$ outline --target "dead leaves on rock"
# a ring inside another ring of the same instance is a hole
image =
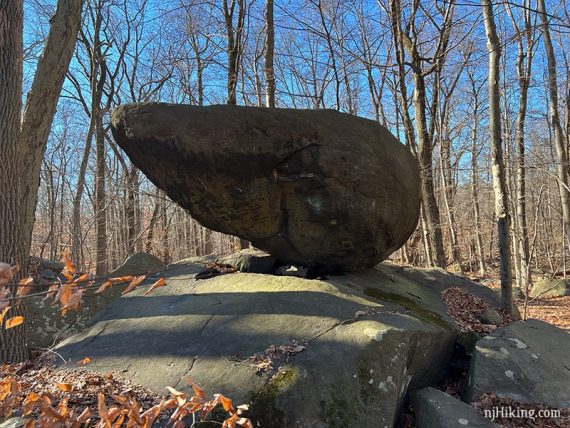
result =
[[[147,295],[156,289],[162,287],[166,285],[166,282],[164,278],[160,278],[154,283],[152,285],[144,294],[145,295]]]
[[[255,368],[256,373],[268,373],[273,374],[284,364],[288,363],[291,358],[297,354],[305,350],[306,346],[295,343],[291,345],[283,345],[277,346],[273,345],[268,348],[262,353],[255,354],[249,358],[251,366]]]
[[[237,270],[236,268],[230,265],[226,264],[221,264],[216,262],[206,265],[206,269],[198,273],[195,278],[196,280],[200,280],[212,278],[219,275],[235,273]]]

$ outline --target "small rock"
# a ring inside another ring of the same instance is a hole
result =
[[[502,319],[500,315],[494,309],[490,308],[478,315],[478,319],[484,324],[489,324],[497,326],[502,324]]]

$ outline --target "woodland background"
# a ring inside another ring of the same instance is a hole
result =
[[[152,252],[168,263],[189,256],[233,251],[241,246],[239,239],[206,230],[150,183],[115,144],[109,130],[110,108],[122,103],[152,101],[204,105],[229,102],[244,105],[335,109],[380,121],[418,156],[422,173],[424,208],[418,229],[395,258],[418,266],[435,266],[483,275],[499,268],[497,228],[492,175],[493,153],[489,134],[488,53],[481,3],[473,1],[439,0],[287,0],[283,1],[227,0],[86,0],[77,46],[66,77],[41,168],[41,182],[32,239],[32,254],[59,261],[68,254],[81,270],[104,274],[119,265],[129,255],[139,251]],[[570,226],[568,155],[570,145],[570,4],[563,1],[492,1],[498,39],[501,140],[504,158],[505,188],[512,225],[510,234],[513,269],[518,285],[526,286],[531,270],[565,275],[568,261]],[[25,0],[24,5],[24,95],[30,87],[55,8],[55,0]]]

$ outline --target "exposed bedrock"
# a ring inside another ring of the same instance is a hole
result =
[[[283,263],[309,266],[324,272],[360,270],[375,265],[403,245],[416,227],[420,206],[419,173],[416,161],[406,148],[385,128],[373,121],[330,110],[273,109],[224,105],[203,107],[183,105],[145,103],[119,106],[112,112],[112,130],[116,141],[150,180],[206,227],[249,240],[253,245],[274,255]]]

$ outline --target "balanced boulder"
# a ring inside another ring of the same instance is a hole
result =
[[[420,208],[419,173],[415,158],[388,130],[376,122],[331,110],[276,109],[223,105],[203,107],[183,105],[145,103],[120,106],[113,110],[111,124],[115,140],[150,180],[206,227],[251,241],[254,246],[268,252],[286,264],[307,266],[325,272],[360,270],[375,265],[403,245],[416,227]]]

